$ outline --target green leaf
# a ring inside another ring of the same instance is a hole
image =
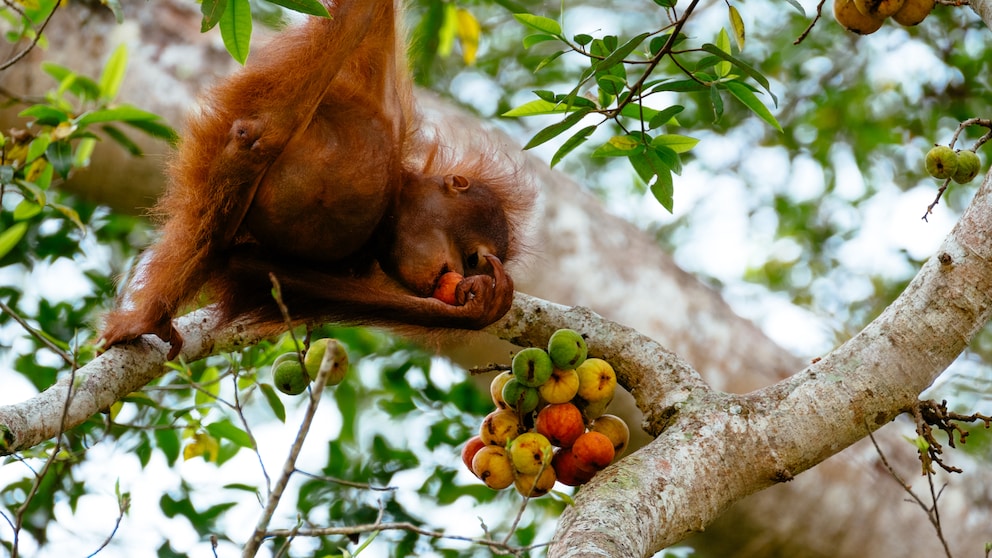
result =
[[[651,90],[651,92],[663,92],[667,91],[676,92],[690,92],[701,91],[707,89],[707,85],[696,80],[690,79],[685,80],[667,81],[655,86]]]
[[[745,73],[745,74],[753,79],[767,91],[777,106],[777,98],[771,90],[767,78],[744,61],[721,50],[715,45],[707,43],[701,46],[703,50],[730,62]]]
[[[728,6],[729,12],[728,16],[737,46],[738,46],[738,51],[743,51],[745,43],[745,27],[741,15],[735,6]]]
[[[647,152],[657,156],[664,166],[676,174],[681,175],[682,171],[682,164],[681,159],[678,154],[670,147],[662,145],[652,145],[650,149]]]
[[[560,122],[551,125],[541,130],[525,145],[524,149],[530,149],[542,144],[559,135],[579,122],[584,117],[590,113],[592,109],[588,108],[583,108],[568,115]]]
[[[625,89],[627,85],[625,76],[621,76],[601,73],[596,78],[597,84],[602,91],[612,96],[616,96]],[[622,65],[618,65],[609,69],[612,71],[624,69]],[[609,105],[605,101],[604,106]]]
[[[549,90],[534,90],[533,92],[538,98],[552,103],[556,102],[556,97],[554,92]]]
[[[581,46],[585,46],[593,41],[593,36],[586,34],[578,34],[573,37],[574,41]]]
[[[76,151],[73,160],[73,165],[77,167],[87,167],[90,161],[90,157],[96,145],[97,139],[88,137],[81,140],[77,145]]]
[[[623,45],[616,49],[607,57],[596,65],[597,69],[605,69],[621,62],[630,54],[642,43],[644,39],[651,35],[646,32],[636,36]]]
[[[172,128],[159,120],[133,120],[124,122],[132,127],[144,132],[152,137],[165,140],[173,144],[177,143],[179,138],[178,133]]]
[[[710,99],[714,112],[714,121],[717,121],[721,118],[724,111],[724,105],[722,97],[720,94],[720,88],[716,87],[710,87]]]
[[[565,51],[561,50],[556,52],[550,56],[544,59],[535,67],[534,72],[536,73],[565,53]]]
[[[640,121],[651,121],[656,117],[659,111],[655,109],[645,106],[640,103],[628,103],[622,108],[620,114],[623,116],[636,119]]]
[[[226,420],[212,423],[206,426],[206,430],[214,437],[220,439],[226,439],[239,446],[245,448],[252,448],[252,442],[251,437],[243,430],[235,426],[230,422]]]
[[[69,116],[66,112],[47,105],[35,105],[18,113],[18,117],[33,118],[41,125],[57,126],[58,124],[69,120]]]
[[[25,164],[30,163],[39,157],[44,154],[51,142],[51,138],[46,134],[36,138],[30,143],[25,161]]]
[[[784,131],[769,110],[748,87],[741,83],[736,81],[733,81],[723,84],[729,92],[763,120],[780,132]]]
[[[46,150],[46,157],[48,161],[63,180],[67,178],[69,173],[72,169],[73,162],[72,147],[67,140],[61,140],[50,144]]]
[[[643,143],[636,138],[628,135],[626,136],[615,136],[599,147],[591,154],[591,157],[608,157],[629,156],[642,151],[644,147]]]
[[[0,259],[6,256],[18,243],[26,233],[28,226],[27,222],[18,222],[0,233]]]
[[[227,6],[227,0],[202,0],[201,5],[201,12],[202,16],[201,23],[201,33],[205,33],[217,25]]]
[[[243,65],[247,59],[249,52],[249,47],[252,30],[252,20],[249,0],[227,0],[227,5],[219,21],[219,25],[224,45],[234,59]]]
[[[156,428],[153,434],[158,448],[162,451],[166,458],[169,465],[174,465],[180,455],[181,443],[179,435],[177,431],[171,428]]]
[[[329,17],[330,15],[325,6],[318,0],[268,0],[269,2],[286,8],[293,11],[309,15],[324,17]]]
[[[128,58],[128,52],[125,45],[121,43],[113,52],[105,65],[98,82],[100,90],[100,99],[109,102],[115,98],[118,92],[126,71]]]
[[[652,193],[662,206],[671,213],[673,212],[674,202],[673,198],[674,190],[673,178],[670,172],[665,171],[657,175],[657,179],[650,187]]]
[[[457,16],[456,12],[457,8],[453,4],[447,3],[444,6],[444,12],[443,23],[437,33],[436,37],[437,45],[436,49],[438,54],[442,57],[446,57],[450,55],[453,49],[457,33]]]
[[[275,389],[272,385],[265,383],[258,383],[259,387],[268,405],[280,422],[285,423],[286,417],[285,407],[281,400],[277,394]]]
[[[640,178],[648,185],[658,174],[669,171],[669,168],[658,156],[654,150],[645,150],[644,152],[629,156],[629,160]]]
[[[109,137],[129,152],[133,156],[140,156],[142,152],[141,148],[123,132],[117,128],[109,125],[106,125],[101,128],[107,135]]]
[[[549,34],[545,34],[533,34],[526,36],[523,40],[523,44],[524,48],[529,48],[537,44],[544,42],[551,41],[555,41],[559,40],[558,37]]]
[[[551,159],[550,166],[553,167],[565,157],[570,152],[585,142],[597,126],[589,126],[581,129],[564,142],[562,146],[558,150]]]
[[[561,102],[553,102],[542,99],[537,99],[526,103],[502,114],[505,117],[521,117],[569,112],[569,106]]]
[[[116,23],[119,25],[124,22],[124,13],[123,8],[119,0],[102,0],[101,3],[109,8],[114,15]]]
[[[663,146],[671,149],[677,153],[684,153],[690,150],[698,144],[698,139],[682,135],[674,134],[665,134],[657,136],[652,140],[651,145],[655,147]]]
[[[146,468],[151,458],[152,448],[147,432],[140,432],[139,435],[140,443],[133,450],[134,453],[138,458],[142,468]]]
[[[67,219],[71,221],[82,232],[86,233],[86,228],[76,210],[67,206],[53,202],[50,205],[54,210],[62,214]]]
[[[651,118],[648,125],[649,129],[653,129],[667,124],[673,120],[675,116],[683,111],[684,107],[680,105],[673,105],[660,111]]]
[[[785,1],[794,8],[805,18],[806,14],[805,10],[801,3],[796,0],[787,0]]]
[[[157,114],[142,110],[130,105],[122,105],[112,108],[96,110],[85,113],[76,119],[75,123],[81,126],[102,122],[121,121],[126,122],[137,121],[156,120],[159,118]]]
[[[46,62],[42,64],[43,70],[59,82],[59,94],[67,91],[83,100],[91,100],[100,98],[101,92],[100,86],[93,80],[87,77],[78,75],[67,68],[53,63]]]
[[[15,208],[13,212],[13,217],[15,221],[25,221],[39,214],[42,210],[42,206],[27,199],[22,199]]]
[[[538,31],[556,36],[558,38],[562,38],[562,30],[560,26],[556,21],[546,17],[534,15],[526,13],[518,13],[513,16],[521,23]]]
[[[727,54],[730,54],[730,39],[725,29],[721,28],[717,36],[716,45],[721,51]],[[731,63],[725,59],[716,65],[716,72],[718,76],[722,78],[729,75],[733,67]]]
[[[207,407],[208,409],[214,405],[220,392],[219,371],[215,366],[209,366],[203,372],[198,383],[200,389],[197,389],[194,397],[194,401],[197,407]]]

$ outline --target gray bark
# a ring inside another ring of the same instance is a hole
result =
[[[857,344],[870,337],[877,344],[850,345],[805,371],[802,362],[774,344],[753,325],[735,315],[717,293],[680,269],[646,234],[604,211],[600,203],[571,180],[538,161],[524,159],[529,173],[538,181],[543,197],[536,225],[533,258],[513,273],[522,292],[571,306],[581,304],[654,340],[650,351],[631,356],[608,343],[632,334],[578,312],[557,314],[553,306],[543,306],[541,321],[525,310],[541,303],[521,296],[511,316],[490,330],[517,343],[540,343],[554,327],[583,323],[594,336],[596,350],[621,362],[622,378],[647,413],[648,430],[661,436],[582,492],[579,511],[563,518],[561,540],[592,548],[603,528],[620,535],[636,556],[706,528],[693,542],[725,556],[882,556],[935,555],[940,549],[921,510],[905,504],[902,489],[879,473],[874,451],[861,442],[788,482],[770,487],[730,507],[739,498],[773,484],[776,473],[796,474],[866,434],[854,413],[859,412],[874,427],[887,421],[943,368],[984,313],[969,316],[968,332],[913,341],[929,351],[909,351],[909,339],[922,332],[915,322],[876,334],[862,333]],[[19,94],[38,93],[49,85],[33,72],[42,56],[93,76],[118,40],[131,46],[131,63],[122,98],[178,123],[204,85],[234,66],[215,42],[200,36],[195,5],[156,1],[131,14],[122,28],[101,15],[74,8],[60,13],[49,32],[53,46],[3,74],[3,88]],[[91,169],[74,177],[72,188],[118,208],[146,208],[162,186],[161,161],[169,149],[162,144],[146,143],[146,159],[132,159],[107,141],[96,152]],[[74,412],[83,419],[156,376],[164,353],[160,343],[113,350],[78,373],[86,378]],[[977,554],[991,524],[989,504],[980,505],[981,488],[990,482],[972,470],[944,491],[947,536],[962,553]],[[10,426],[18,447],[27,447],[54,435],[67,387],[65,379],[57,387],[22,405],[0,408],[0,423]],[[208,314],[196,314],[184,322],[189,343],[183,355],[192,358],[253,341],[250,332],[211,330]],[[883,445],[910,473],[918,468],[900,436],[912,432],[906,425],[880,430]],[[430,108],[444,115],[449,128],[471,134],[483,133],[479,123],[431,97],[424,97]],[[952,307],[972,301],[945,287],[933,304]],[[917,297],[899,307],[900,316],[915,318],[928,315]],[[459,349],[487,336],[457,337],[440,343],[458,357]],[[692,446],[680,441],[691,425],[711,434]],[[885,382],[894,369],[914,380],[894,391]],[[508,355],[508,345],[493,344],[482,360]],[[865,397],[864,388],[887,400],[859,400],[844,406],[843,397]],[[877,350],[892,341],[907,349],[882,356]],[[956,271],[927,270],[963,286]],[[681,405],[674,428],[661,432],[676,404]],[[884,365],[868,371],[850,364],[857,360]],[[947,321],[928,322],[926,329],[938,332]],[[975,12],[987,11],[988,0],[973,2]],[[748,393],[762,387],[766,390],[735,398],[722,392]],[[954,247],[948,251],[972,263],[967,254]],[[736,404],[751,411],[747,416],[732,412]],[[864,409],[881,408],[880,422]],[[636,483],[638,490],[618,490],[618,485]],[[922,366],[919,376],[903,362]],[[9,127],[9,111],[0,118]]]

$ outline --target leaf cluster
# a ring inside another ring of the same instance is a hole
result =
[[[729,25],[736,40],[736,50],[731,46],[729,33],[722,28],[712,43],[693,46],[682,29],[699,4],[694,0],[679,14],[675,1],[657,0],[672,23],[654,31],[644,32],[627,39],[612,34],[597,38],[587,34],[577,34],[568,39],[558,21],[526,12],[515,14],[516,20],[534,32],[523,40],[526,49],[547,43],[558,47],[537,64],[533,71],[538,72],[568,53],[585,58],[585,66],[568,92],[540,90],[534,92],[538,98],[505,112],[503,116],[514,117],[565,114],[563,119],[537,132],[525,147],[533,148],[566,133],[570,133],[551,158],[552,166],[590,139],[598,127],[610,121],[619,132],[598,145],[590,155],[595,158],[618,157],[627,159],[639,178],[649,186],[656,199],[669,211],[673,210],[674,176],[682,173],[682,157],[699,142],[694,138],[673,131],[681,126],[678,117],[685,107],[669,101],[673,94],[706,92],[714,115],[718,120],[724,112],[724,94],[737,100],[774,128],[782,130],[774,116],[758,97],[756,83],[777,103],[767,78],[740,57],[745,35],[742,21],[735,7],[729,7]]]

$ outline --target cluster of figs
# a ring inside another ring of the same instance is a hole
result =
[[[977,176],[981,169],[981,160],[974,150],[962,150],[956,151],[949,146],[937,145],[930,149],[925,157],[925,163],[926,171],[934,178],[941,180],[950,179],[959,184],[965,184],[970,182]]]
[[[344,378],[348,368],[347,361],[347,354],[342,344],[333,338],[323,338],[314,341],[302,355],[295,351],[285,353],[276,358],[271,367],[273,383],[277,389],[288,395],[298,395],[304,392],[316,378],[325,354],[328,350],[332,351],[332,357],[335,364],[330,370],[325,385],[328,387],[338,385]]]
[[[902,26],[914,26],[922,22],[931,12],[936,4],[936,0],[834,0],[834,15],[836,20],[849,31],[863,35],[874,33],[881,28],[886,19],[891,18]]]
[[[617,384],[616,374],[611,365],[602,359],[587,357],[587,344],[582,335],[572,329],[558,329],[549,339],[547,350],[539,347],[524,348],[515,354],[510,368],[492,379],[490,390],[496,409],[484,418],[478,434],[469,439],[462,451],[462,459],[466,467],[491,489],[500,490],[513,486],[525,497],[543,496],[552,490],[556,482],[571,486],[584,485],[598,472],[621,456],[629,443],[629,429],[624,420],[606,411],[614,396]]]

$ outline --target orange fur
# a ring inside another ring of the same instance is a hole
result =
[[[152,332],[171,344],[170,359],[178,355],[183,340],[170,321],[204,292],[216,303],[225,322],[240,320],[275,331],[282,321],[271,295],[270,272],[280,280],[289,310],[297,323],[330,319],[350,323],[480,328],[503,316],[512,301],[513,285],[501,264],[519,255],[523,217],[533,204],[533,192],[523,184],[514,168],[491,150],[475,148],[456,156],[437,139],[420,133],[393,0],[342,0],[329,7],[333,18],[314,18],[282,34],[250,60],[246,68],[209,91],[201,110],[189,120],[183,141],[169,169],[170,188],[154,210],[161,223],[161,237],[139,265],[119,309],[108,315],[102,337],[108,347]],[[461,305],[449,305],[429,297],[438,278],[450,270],[468,276],[459,286]]]

